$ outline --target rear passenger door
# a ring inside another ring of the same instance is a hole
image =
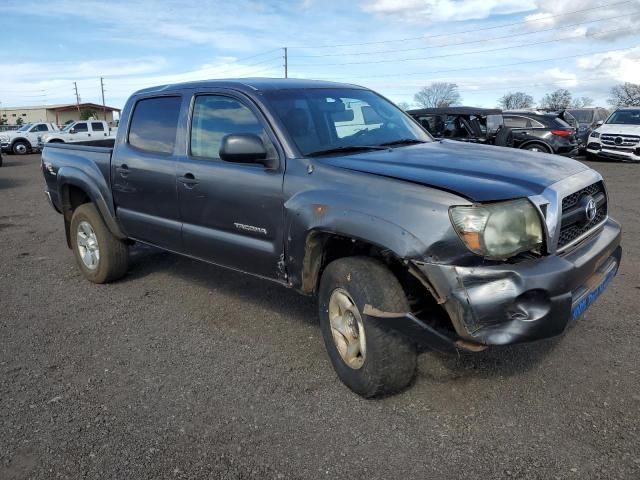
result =
[[[107,132],[105,131],[104,124],[101,122],[91,122],[91,138],[94,139],[100,139],[107,136]]]
[[[233,93],[200,93],[193,97],[186,153],[178,162],[177,176],[178,182],[177,188],[183,229],[184,250],[190,255],[221,265],[272,278],[278,278],[278,265],[283,249],[283,205],[282,188],[284,165],[275,136],[260,111],[248,100]],[[270,169],[258,164],[229,163],[220,159],[219,153],[222,137],[236,133],[252,133],[258,135],[266,146],[270,158],[279,159],[276,167]]]
[[[175,153],[179,120],[182,109],[182,97],[177,95],[141,98],[133,105],[128,126],[123,124],[120,128],[127,128],[126,136],[117,145],[112,157],[111,170],[112,188],[117,215],[128,237],[175,251],[181,251],[181,228],[176,191],[176,157]]]
[[[70,132],[72,136],[71,141],[74,142],[79,142],[86,141],[90,139],[90,133],[89,129],[88,122],[77,122],[72,129],[73,133]]]

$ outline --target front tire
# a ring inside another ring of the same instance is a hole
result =
[[[16,141],[12,146],[12,152],[16,155],[24,155],[30,152],[30,147],[26,142],[22,141]]]
[[[319,292],[319,312],[321,329],[325,345],[333,366],[341,381],[354,392],[366,398],[395,393],[407,387],[415,376],[417,357],[415,345],[398,332],[384,328],[375,320],[362,314],[366,304],[386,312],[403,313],[410,310],[406,296],[398,280],[383,263],[368,257],[348,257],[336,260],[328,265],[322,275]]]
[[[126,274],[128,266],[128,247],[126,243],[117,238],[108,230],[95,206],[90,203],[79,206],[73,213],[70,228],[70,236],[73,251],[82,274],[90,281],[99,284],[112,282],[122,277]]]

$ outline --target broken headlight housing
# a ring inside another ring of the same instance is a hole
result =
[[[449,209],[452,224],[458,235],[469,249],[476,254],[492,259],[505,259],[526,251],[534,250],[543,244],[543,230],[540,216],[535,206],[527,199],[516,200],[470,206],[454,206]]]

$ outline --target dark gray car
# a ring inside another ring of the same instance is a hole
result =
[[[126,104],[114,148],[46,144],[41,162],[48,196],[54,208],[63,215],[67,240],[82,273],[94,283],[113,282],[127,273],[129,246],[136,241],[265,278],[318,298],[320,325],[329,356],[339,377],[349,388],[366,397],[395,392],[409,385],[416,371],[416,355],[423,347],[452,352],[537,340],[561,334],[600,295],[617,272],[621,256],[620,225],[609,216],[607,190],[601,175],[587,166],[562,157],[445,140],[435,141],[410,117],[378,94],[358,86],[304,80],[242,79],[161,86],[136,92]]]

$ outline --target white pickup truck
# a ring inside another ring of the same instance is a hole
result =
[[[54,134],[59,132],[58,127],[52,123],[39,122],[37,123],[29,123],[22,126],[18,129],[13,131],[7,131],[0,134],[0,146],[3,151],[9,152],[18,155],[23,155],[40,149],[40,141],[43,136],[49,134]]]
[[[100,140],[115,139],[116,133],[116,129],[110,127],[106,121],[94,120],[83,120],[68,124],[63,130],[43,135],[41,139],[41,145],[48,143],[73,143]]]

